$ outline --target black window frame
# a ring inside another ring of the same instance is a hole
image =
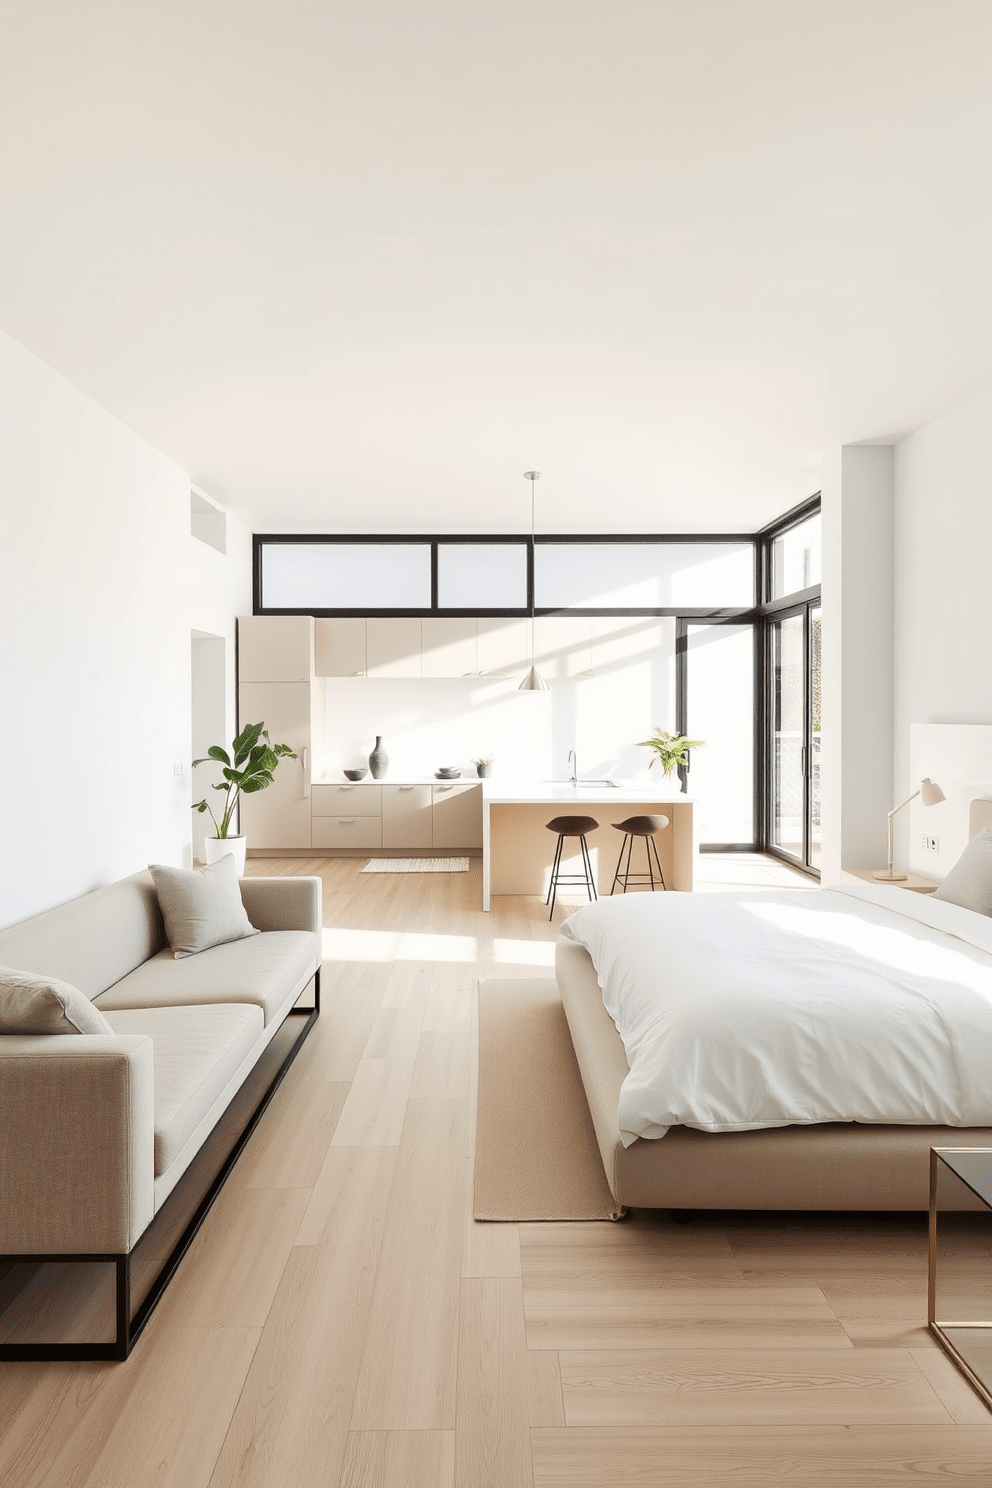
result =
[[[649,618],[654,617],[732,618],[754,612],[754,603],[743,607],[536,607],[534,553],[537,547],[559,545],[633,545],[686,546],[695,544],[752,546],[753,554],[753,596],[759,596],[759,541],[754,533],[686,534],[626,534],[538,535],[532,540],[529,534],[265,534],[253,534],[253,615],[266,616],[312,615],[316,618],[503,618],[558,615]],[[425,608],[323,607],[266,607],[262,601],[262,547],[273,544],[374,545],[431,545],[431,605]],[[505,545],[510,543],[527,545],[527,594],[523,607],[438,607],[438,545]]]
[[[778,849],[772,841],[772,798],[773,782],[771,765],[774,671],[772,655],[772,627],[775,620],[799,613],[804,615],[804,729],[807,769],[804,791],[804,832],[805,856],[809,855],[811,823],[810,767],[812,758],[811,727],[812,721],[811,664],[812,610],[822,606],[821,584],[771,599],[772,563],[772,545],[778,537],[822,511],[821,492],[793,508],[759,531],[758,590],[761,600],[756,612],[761,630],[761,688],[759,705],[761,740],[756,758],[761,762],[755,786],[761,814],[758,850],[767,853],[797,871],[817,880],[821,877],[820,870]]]

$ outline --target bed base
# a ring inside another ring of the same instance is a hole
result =
[[[629,1071],[622,1043],[604,1002],[593,964],[585,948],[559,937],[556,952],[556,976],[610,1189],[619,1203],[631,1208],[845,1211],[926,1211],[929,1204],[929,1151],[931,1146],[992,1147],[992,1128],[909,1127],[840,1123],[788,1127],[742,1133],[706,1133],[683,1127],[674,1128],[661,1140],[639,1139],[624,1149],[617,1122],[620,1086]]]

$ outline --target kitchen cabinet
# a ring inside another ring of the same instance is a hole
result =
[[[382,785],[382,848],[429,849],[432,845],[432,787],[425,785]]]
[[[362,618],[317,618],[315,622],[315,671],[318,676],[335,677],[364,676],[367,670],[366,639],[366,620]]]
[[[475,675],[477,668],[477,623],[475,619],[452,617],[430,617],[421,620],[422,677],[449,678]]]
[[[376,785],[336,784],[316,784],[312,786],[312,813],[315,817],[356,816],[382,816],[382,788]]]
[[[452,849],[465,850],[482,848],[482,791],[480,785],[440,784],[432,787],[432,846],[436,849]]]
[[[529,618],[480,618],[477,622],[477,649],[478,671],[481,675],[522,677],[530,667],[531,645],[531,622]]]
[[[354,815],[345,817],[315,816],[312,823],[312,846],[313,850],[359,849],[364,850],[381,848],[382,842],[382,820],[380,815]]]
[[[296,752],[298,759],[281,759],[270,788],[240,797],[241,829],[247,836],[250,849],[289,848],[311,848],[311,805],[309,789],[310,716],[311,696],[309,682],[241,682],[239,689],[239,717],[241,725],[263,721],[271,741],[286,743]]]
[[[240,617],[238,624],[238,674],[241,683],[292,682],[309,682],[313,667],[313,619],[308,616],[262,617]]]
[[[394,678],[418,678],[422,676],[421,659],[421,620],[411,618],[369,618],[366,622],[367,675],[371,677]]]

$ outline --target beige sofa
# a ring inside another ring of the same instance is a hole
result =
[[[7,1344],[0,1339],[0,1358],[124,1358],[207,1210],[204,1203],[136,1317],[131,1318],[129,1255],[311,982],[314,1002],[276,1078],[255,1111],[230,1159],[231,1163],[318,1015],[321,944],[321,881],[315,877],[242,879],[242,901],[259,934],[176,960],[169,949],[151,875],[144,873],[108,886],[0,933],[0,965],[59,978],[83,990],[110,1023],[114,1034],[0,1035],[0,1259],[99,1258],[117,1265],[117,1339],[114,1345]],[[230,1168],[228,1163],[207,1199],[211,1201]]]

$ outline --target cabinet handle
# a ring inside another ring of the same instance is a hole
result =
[[[310,794],[309,763],[309,748],[305,745],[302,751],[303,785],[303,799],[309,798]]]
[[[356,818],[339,818],[339,825],[346,825],[355,824]]]
[[[400,785],[399,788],[402,791],[410,791],[415,789],[416,787],[412,785]]]

